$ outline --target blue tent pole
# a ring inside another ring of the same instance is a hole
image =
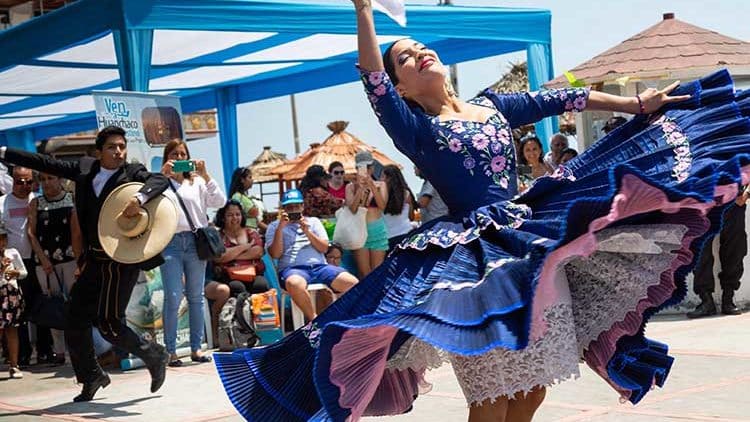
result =
[[[238,141],[237,114],[237,92],[235,87],[225,87],[216,90],[216,105],[218,117],[221,154],[222,158],[222,163],[225,186],[228,192],[230,182],[233,171],[239,166]]]
[[[542,84],[552,79],[553,75],[553,70],[551,49],[549,44],[532,43],[527,46],[527,55],[529,86],[532,92],[543,88]],[[559,129],[558,119],[554,117],[542,120],[535,125],[536,134],[542,143],[545,151],[549,151],[549,140],[552,134],[556,133]]]
[[[36,145],[34,137],[33,131],[29,129],[24,130],[11,130],[6,132],[7,146],[24,150],[32,152],[36,152]]]
[[[113,30],[113,38],[117,57],[118,67],[122,90],[131,91],[148,92],[149,85],[153,36],[153,30],[148,29],[144,30],[131,30]]]

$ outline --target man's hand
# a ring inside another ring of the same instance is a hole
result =
[[[124,209],[122,213],[125,217],[131,218],[135,217],[139,215],[141,211],[141,205],[137,198],[134,197],[130,199],[127,205]]]
[[[310,228],[309,224],[304,216],[299,220],[300,227],[303,233],[307,235],[310,233]]]
[[[288,214],[284,211],[282,211],[284,210],[280,211],[278,216],[279,224],[278,226],[280,230],[281,229],[285,228],[289,223],[290,222]]]
[[[747,190],[743,190],[743,192],[737,197],[735,201],[736,205],[741,206],[745,206],[745,205],[747,201],[750,196]]]

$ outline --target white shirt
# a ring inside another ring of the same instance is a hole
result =
[[[107,182],[119,169],[110,169],[100,168],[100,170],[95,176],[92,182],[94,191],[96,195],[98,198]]]
[[[9,283],[18,289],[17,280],[26,278],[28,274],[22,258],[17,250],[13,248],[6,248],[3,255],[11,260],[11,264],[10,268],[13,269],[18,270],[19,274],[17,278],[13,278],[7,281],[4,276],[0,274],[0,285],[5,283]]]
[[[405,234],[412,230],[413,227],[409,218],[409,209],[410,211],[409,203],[405,200],[401,213],[397,215],[392,215],[387,213],[383,213],[383,217],[385,222],[389,239],[398,236]]]
[[[8,248],[15,248],[20,254],[23,259],[30,259],[32,255],[32,248],[27,233],[29,204],[35,196],[33,192],[25,199],[19,199],[11,193],[0,197],[0,218],[4,224],[7,232],[8,240]]]
[[[208,208],[218,208],[223,206],[227,200],[225,194],[213,178],[207,184],[201,176],[194,176],[191,184],[190,179],[185,179],[181,185],[176,180],[169,178],[172,185],[177,191],[184,204],[187,209],[191,219],[196,228],[205,227],[208,225]],[[176,232],[191,231],[190,225],[180,204],[171,187],[164,192],[165,196],[173,200],[178,211],[178,222]]]

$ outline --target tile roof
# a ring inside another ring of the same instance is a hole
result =
[[[652,26],[604,52],[570,70],[573,75],[587,84],[591,84],[623,77],[656,77],[665,76],[677,70],[702,69],[708,71],[722,67],[733,68],[750,66],[750,43],[723,35],[674,18],[674,13],[665,13],[662,21]],[[544,85],[551,87],[567,86],[568,82],[563,74]]]

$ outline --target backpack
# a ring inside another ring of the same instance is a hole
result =
[[[223,306],[219,315],[218,326],[218,344],[220,351],[231,351],[238,348],[251,348],[258,344],[260,339],[254,328],[253,320],[251,296],[249,293],[242,293],[235,298],[233,297],[229,298]]]

